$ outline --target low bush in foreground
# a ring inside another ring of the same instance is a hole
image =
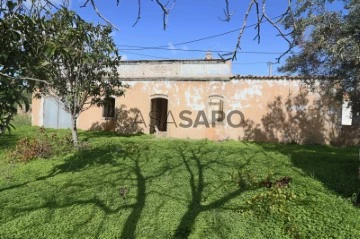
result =
[[[360,188],[357,176],[357,148],[337,148],[325,146],[310,146],[261,144],[229,141],[223,142],[159,139],[150,136],[120,137],[110,133],[82,132],[80,136],[83,141],[88,141],[91,147],[61,156],[53,156],[50,160],[40,159],[22,163],[16,163],[9,173],[11,177],[0,176],[0,238],[347,238],[360,238],[360,209],[352,205],[351,198]],[[11,137],[33,136],[38,129],[28,128]],[[8,168],[5,159],[5,155],[0,151],[0,173]],[[14,148],[16,144],[12,140],[6,148]],[[2,144],[5,140],[0,138],[0,150]]]
[[[25,137],[17,141],[15,148],[8,151],[7,155],[8,161],[14,161],[27,162],[34,159],[43,158],[48,158],[54,155],[61,155],[65,152],[71,151],[73,145],[71,135],[68,134],[63,136],[59,136],[56,132],[51,133],[47,132],[45,128],[39,128],[38,132],[36,136],[30,137]]]

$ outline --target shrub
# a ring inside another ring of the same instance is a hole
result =
[[[64,152],[71,150],[72,146],[72,140],[71,135],[59,136],[55,133],[48,133],[44,128],[40,128],[39,133],[36,138],[32,138],[26,137],[21,139],[16,143],[16,147],[8,152],[7,156],[10,161],[16,161],[27,162],[34,159],[39,158],[46,158],[50,157],[54,155],[62,154]]]
[[[285,211],[286,211],[286,207],[288,206],[289,201],[293,200],[297,197],[293,191],[288,188],[284,188],[280,186],[276,185],[268,189],[255,196],[249,201],[248,202],[249,204],[256,207],[262,211],[265,211],[269,213],[281,213]]]
[[[281,178],[277,180],[271,181],[269,175],[265,180],[261,181],[259,186],[267,188],[259,193],[246,202],[254,212],[261,217],[265,216],[269,216],[275,220],[283,223],[283,230],[293,238],[300,238],[299,232],[297,226],[293,222],[293,217],[291,209],[291,206],[298,197],[295,193],[290,187],[291,178],[287,176]]]

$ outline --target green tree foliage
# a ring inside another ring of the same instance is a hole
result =
[[[117,69],[120,59],[116,46],[110,34],[112,30],[110,26],[99,25],[95,25],[86,22],[79,17],[76,13],[63,8],[52,15],[52,17],[45,24],[44,34],[49,37],[43,63],[48,75],[47,81],[49,84],[39,88],[40,94],[54,96],[61,100],[65,104],[65,109],[71,114],[72,122],[72,129],[74,145],[78,144],[77,131],[77,119],[81,113],[94,105],[103,105],[110,96],[121,96],[124,92],[125,86],[117,78],[118,74]]]
[[[0,80],[0,134],[4,134],[6,130],[10,132],[14,127],[11,123],[11,121],[16,114],[19,106],[27,111],[29,110],[29,98],[24,93],[28,91],[28,86],[23,84],[23,82],[16,80],[5,80],[7,81]]]
[[[360,75],[360,0],[343,1],[339,1],[344,3],[344,8],[338,8],[338,11],[333,11],[327,10],[333,1],[328,1],[322,0],[315,3],[312,1],[301,1],[308,4],[298,5],[293,19],[287,21],[285,27],[289,28],[295,26],[292,35],[295,48],[290,57],[288,57],[285,65],[279,69],[285,72],[299,73],[303,75],[325,75],[334,77],[332,81],[326,81],[322,82],[322,86],[327,90],[336,85],[341,87],[343,93],[348,95],[352,103],[353,111],[360,111],[360,87],[359,83]]]
[[[120,81],[116,80],[117,72],[117,65],[120,59],[114,43],[110,35],[112,31],[111,26],[95,25],[87,23],[79,17],[76,13],[69,11],[64,7],[60,9],[49,1],[34,1],[30,4],[25,5],[23,0],[13,1],[0,1],[0,44],[4,46],[0,50],[0,133],[10,129],[10,123],[17,110],[18,105],[28,109],[29,102],[23,93],[29,94],[36,90],[37,96],[48,95],[59,98],[65,105],[67,111],[71,114],[73,125],[73,139],[75,146],[77,142],[77,133],[76,120],[82,112],[95,104],[100,105],[104,103],[109,96],[119,96],[123,94],[124,88]]]
[[[116,64],[118,57],[114,46],[111,50],[105,48],[114,44],[106,40],[102,44],[96,38],[107,38],[113,26],[101,13],[96,6],[96,1],[90,0],[83,0],[79,2],[85,7],[90,6],[110,27],[88,25],[73,13],[65,13],[65,9],[58,11],[61,5],[68,6],[68,0],[63,0],[60,5],[58,1],[44,0],[27,0],[33,4],[23,4],[25,0],[16,0],[10,1],[0,0],[0,42],[4,47],[0,51],[0,69],[1,99],[4,103],[9,98],[4,95],[11,92],[6,90],[13,84],[17,86],[26,86],[26,91],[32,91],[37,84],[47,95],[44,82],[50,80],[53,94],[59,96],[66,104],[70,113],[76,118],[87,107],[81,103],[81,99],[86,99],[85,103],[96,104],[101,104],[101,95],[116,88],[117,83],[106,87],[107,81],[97,81],[95,91],[91,90],[81,94],[73,92],[84,91],[84,83],[77,84],[83,80],[85,75],[97,76],[109,74],[115,76],[114,65],[109,65],[108,59],[113,59]],[[285,72],[298,73],[304,75],[323,75],[334,76],[333,81],[323,81],[323,87],[328,90],[336,84],[341,86],[342,91],[349,95],[354,111],[360,111],[359,71],[360,59],[359,33],[360,13],[359,0],[296,0],[289,0],[284,7],[284,13],[273,19],[267,14],[266,1],[248,0],[249,4],[244,11],[244,20],[241,24],[235,50],[230,58],[235,59],[237,51],[241,47],[240,42],[247,24],[248,14],[256,14],[258,21],[256,26],[257,32],[256,39],[260,40],[261,28],[262,23],[269,22],[289,44],[290,55],[281,70]],[[165,2],[160,0],[153,3],[163,11],[163,21],[165,29],[168,16],[175,6],[175,1]],[[235,5],[236,1],[220,0],[224,2],[225,21],[230,21],[233,12],[231,8]],[[110,54],[105,62],[101,60],[94,61],[95,55]],[[334,2],[343,3],[343,7],[329,8]],[[63,81],[66,74],[73,77],[72,83]],[[58,16],[51,16],[55,13],[59,14],[68,14],[64,21]],[[89,65],[96,63],[105,63],[96,65],[92,74]],[[141,7],[141,1],[139,1],[138,17],[135,23],[140,19]],[[86,69],[80,73],[78,65]],[[64,25],[56,24],[63,21]],[[115,0],[111,3],[120,3]],[[92,96],[96,98],[89,101]],[[337,11],[327,9],[339,9]],[[70,22],[75,25],[70,26]],[[92,48],[94,52],[90,54]]]
[[[36,84],[44,84],[46,77],[46,72],[44,71],[41,56],[41,52],[45,49],[44,46],[46,39],[42,33],[42,27],[44,26],[45,18],[35,14],[29,14],[17,2],[11,1],[0,1],[0,45],[2,46],[0,49],[0,132],[1,134],[10,129],[10,123],[17,111],[18,106],[28,110],[29,106],[29,99],[24,95],[32,92]]]

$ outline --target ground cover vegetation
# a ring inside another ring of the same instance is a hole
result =
[[[354,196],[359,189],[359,181],[357,177],[357,149],[314,145],[308,146],[227,141],[223,142],[165,139],[159,139],[148,135],[123,137],[107,132],[79,132],[82,147],[78,150],[55,150],[53,154],[27,160],[8,158],[17,150],[16,145],[26,137],[39,139],[38,135],[41,128],[20,125],[12,134],[0,139],[0,238],[265,238],[359,238],[360,230],[358,223],[360,219],[360,210],[354,204]],[[46,130],[44,134],[50,136],[56,134],[59,139],[71,135],[70,130]]]

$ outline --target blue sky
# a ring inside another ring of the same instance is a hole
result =
[[[142,0],[141,18],[135,27],[132,27],[137,17],[137,0],[120,0],[120,4],[116,7],[116,0],[109,0],[105,1],[95,1],[101,13],[121,30],[112,33],[121,53],[126,60],[155,59],[203,59],[206,53],[192,50],[233,51],[235,47],[239,31],[222,36],[187,44],[177,44],[224,33],[241,27],[248,4],[248,0],[236,1],[229,1],[231,10],[235,14],[230,22],[225,22],[218,19],[224,17],[223,10],[225,6],[225,0],[178,0],[169,17],[167,30],[163,31],[162,18],[162,12],[155,2],[150,0]],[[261,30],[261,43],[259,44],[253,39],[256,34],[254,27],[247,28],[241,43],[241,50],[233,64],[233,74],[250,75],[268,75],[268,67],[267,62],[275,62],[278,56],[287,49],[287,42],[278,36],[276,30],[268,24],[264,23]],[[71,3],[71,8],[77,11],[85,20],[95,22],[103,22],[96,14],[90,5],[85,8],[79,8],[83,0],[76,0]],[[268,1],[267,10],[269,17],[277,17],[286,8],[287,0],[278,0],[276,1]],[[250,14],[248,21],[249,26],[257,21],[254,9]],[[131,46],[150,47],[161,47],[165,49],[141,49]],[[276,70],[279,65],[273,65],[273,75],[281,74]],[[217,52],[212,55],[217,58]],[[240,53],[245,52],[257,52],[255,53]]]

